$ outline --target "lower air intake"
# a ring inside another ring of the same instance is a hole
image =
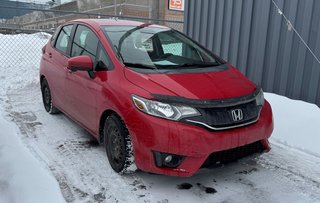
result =
[[[239,159],[252,155],[256,153],[262,153],[264,150],[263,146],[261,142],[262,141],[258,141],[247,145],[235,148],[228,150],[217,152],[210,154],[209,156],[202,166],[202,168],[212,167],[233,162]]]

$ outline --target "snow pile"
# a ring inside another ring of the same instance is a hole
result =
[[[316,105],[301,101],[297,100],[293,100],[285,97],[270,93],[266,93],[265,96],[270,103],[272,107],[275,127],[272,135],[272,139],[288,146],[294,147],[299,149],[303,151],[320,157],[320,149],[319,145],[320,141],[320,108]]]
[[[23,145],[18,137],[18,129],[12,124],[3,119],[3,115],[0,115],[0,130],[1,128],[0,140],[0,202],[13,202],[36,203],[44,202],[48,203],[52,202],[53,203],[65,202],[60,191],[57,181],[48,173],[48,169],[44,169],[40,164]],[[0,108],[0,114],[3,112]]]
[[[7,82],[2,82],[1,85],[0,95],[2,95],[9,89],[16,89],[24,87],[28,84],[38,82],[38,70],[41,57],[41,48],[49,41],[50,35],[46,33],[41,32],[41,33],[30,34],[4,35],[0,35],[0,67],[1,71],[0,80]]]
[[[57,182],[54,178],[31,154],[24,146],[20,139],[19,131],[15,125],[5,120],[4,111],[2,107],[5,100],[5,94],[8,89],[14,89],[21,88],[38,81],[38,69],[41,56],[41,49],[48,40],[50,36],[44,33],[37,33],[30,35],[21,34],[17,35],[0,35],[0,67],[2,70],[0,74],[0,130],[1,128],[0,137],[0,202],[21,202],[28,203],[53,202],[51,203],[65,202],[63,198]]]

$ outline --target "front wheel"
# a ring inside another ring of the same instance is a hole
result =
[[[53,114],[59,113],[60,111],[53,105],[52,100],[51,93],[47,80],[44,78],[42,81],[41,86],[42,98],[45,109],[48,113]]]
[[[113,114],[108,117],[105,122],[103,134],[104,134],[104,143],[108,159],[111,166],[114,171],[121,174],[128,173],[135,171],[133,148],[131,140],[128,131],[123,122],[120,118]]]

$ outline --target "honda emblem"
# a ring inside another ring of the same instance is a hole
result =
[[[243,113],[241,109],[235,109],[231,111],[233,121],[241,121],[243,118]]]

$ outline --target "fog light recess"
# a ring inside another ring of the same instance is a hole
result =
[[[154,156],[156,165],[159,167],[177,168],[182,162],[184,158],[184,156],[177,155],[165,153],[159,152],[154,152]]]

